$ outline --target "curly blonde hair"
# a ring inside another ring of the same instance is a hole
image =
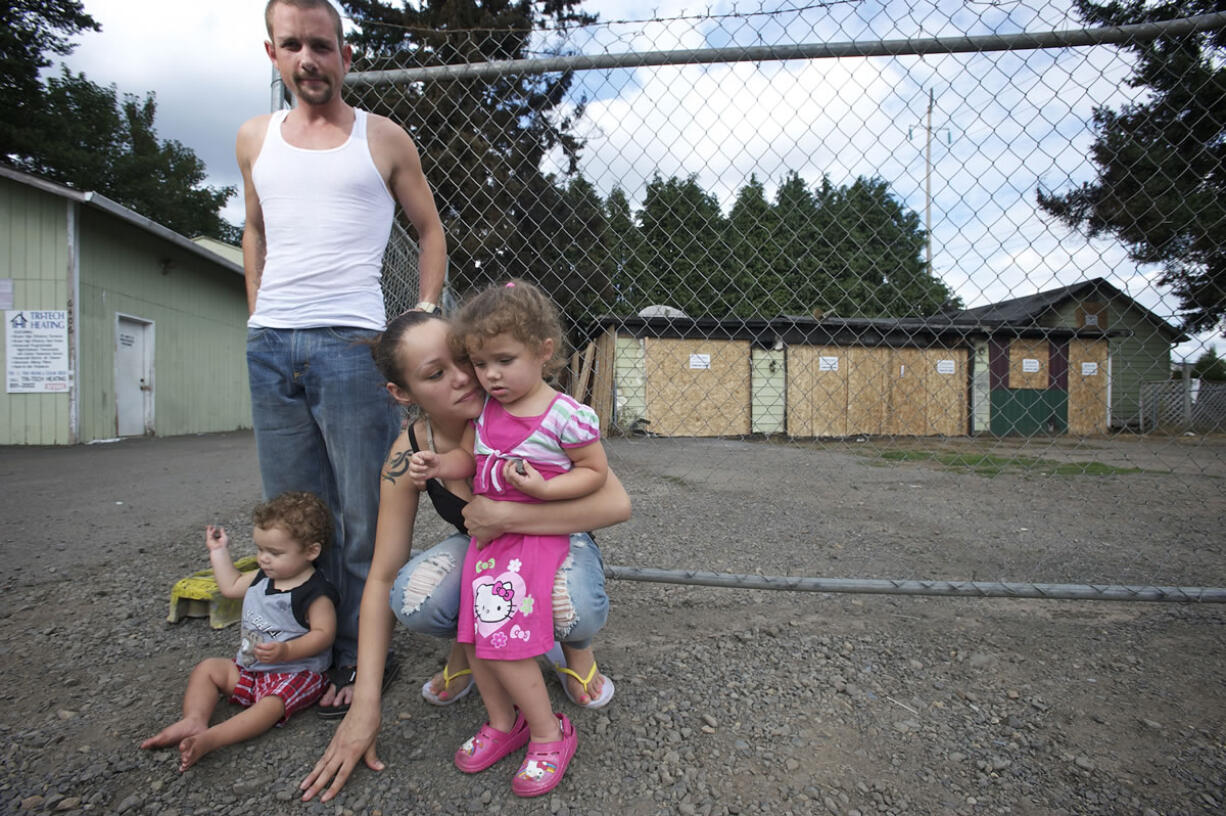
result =
[[[256,506],[253,512],[253,522],[256,527],[266,530],[276,527],[283,529],[292,539],[305,549],[314,543],[319,543],[322,551],[327,549],[331,540],[333,527],[330,513],[325,503],[315,495],[309,492],[292,491],[281,494]]]
[[[566,358],[559,313],[554,303],[541,289],[530,283],[515,279],[488,287],[466,302],[455,317],[451,337],[454,351],[466,355],[470,350],[482,348],[485,341],[502,334],[509,334],[521,343],[537,352],[543,348],[546,340],[553,340],[554,353],[546,362],[543,370],[544,376],[551,376],[563,367]]]

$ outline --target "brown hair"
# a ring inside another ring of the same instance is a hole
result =
[[[332,17],[335,24],[338,49],[344,45],[344,40],[342,20],[339,11],[327,0],[269,0],[266,6],[265,13],[266,28],[271,41],[273,37],[272,23],[273,9],[276,5],[287,5],[303,10],[322,8]]]
[[[327,549],[331,539],[333,527],[329,510],[321,499],[309,492],[292,491],[281,494],[256,506],[253,512],[253,523],[264,531],[278,526],[304,549],[315,543],[320,543],[321,551]]]
[[[411,391],[405,380],[400,353],[401,340],[407,331],[430,320],[446,321],[443,317],[420,311],[407,311],[390,321],[385,330],[371,341],[371,354],[378,369],[386,380],[407,391]]]
[[[547,376],[553,374],[563,366],[565,359],[561,323],[558,311],[552,300],[540,288],[521,280],[511,280],[487,288],[465,303],[455,318],[452,341],[457,350],[466,354],[469,347],[480,348],[485,341],[503,333],[509,334],[524,345],[539,351],[547,339],[553,339],[554,354],[545,364],[543,373]]]

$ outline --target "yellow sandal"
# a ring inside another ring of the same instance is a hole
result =
[[[599,696],[593,696],[589,689],[589,685],[598,673],[598,667],[595,659],[585,678],[575,671],[567,667],[564,655],[559,646],[555,645],[547,655],[568,699],[574,704],[584,708],[595,709],[603,707],[609,703],[614,693],[614,682],[606,676]],[[584,692],[589,696],[589,702],[585,705],[579,702],[571,693],[569,685],[566,680],[566,676],[572,677],[582,685]]]
[[[474,683],[471,679],[467,685],[454,696],[444,699],[431,690],[432,678],[424,683],[422,690],[422,695],[428,702],[438,706],[447,706],[453,704],[468,694],[472,689]],[[449,667],[445,664],[442,671],[444,682],[443,694],[448,692],[452,681],[464,676],[472,674],[471,669],[465,668],[453,674],[448,672]]]

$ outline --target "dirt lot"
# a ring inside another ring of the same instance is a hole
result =
[[[512,768],[466,778],[448,764],[455,747],[480,721],[473,697],[448,710],[428,707],[416,692],[443,654],[439,643],[399,632],[396,644],[406,670],[385,701],[384,773],[361,772],[329,806],[298,804],[294,789],[328,740],[333,726],[308,714],[242,747],[223,750],[181,776],[171,752],[141,753],[135,744],[175,716],[187,671],[202,656],[233,652],[234,630],[211,631],[198,619],[174,626],[164,622],[172,581],[207,564],[200,531],[211,520],[242,530],[259,491],[252,438],[239,433],[58,449],[0,448],[0,702],[0,812],[207,813],[717,813],[1220,813],[1226,801],[1226,609],[1216,605],[961,599],[816,594],[610,582],[613,614],[597,648],[603,669],[619,683],[614,703],[599,713],[567,708],[583,736],[579,753],[564,784],[544,802],[517,802],[505,788]],[[887,447],[875,442],[800,446],[768,441],[612,439],[609,457],[635,499],[633,520],[598,536],[608,564],[772,575],[1226,586],[1226,439],[1132,438],[1071,443],[916,443]],[[1095,463],[1140,471],[1094,475],[1057,473],[1057,462]],[[416,543],[427,544],[443,530],[432,522]]]

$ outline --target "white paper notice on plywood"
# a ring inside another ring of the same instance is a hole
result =
[[[939,360],[936,365],[936,370],[938,374],[947,375],[951,375],[956,373],[956,365],[954,360],[950,359],[945,359],[943,360]]]
[[[1081,376],[1096,376],[1098,373],[1098,362],[1081,362]]]
[[[819,356],[819,371],[828,371],[837,372],[839,369],[839,358],[836,356]]]
[[[689,354],[689,369],[710,370],[710,354],[696,354]]]
[[[1022,363],[1022,369],[1023,373],[1038,373],[1040,370],[1040,363],[1038,359],[1030,358],[1023,358]]]

